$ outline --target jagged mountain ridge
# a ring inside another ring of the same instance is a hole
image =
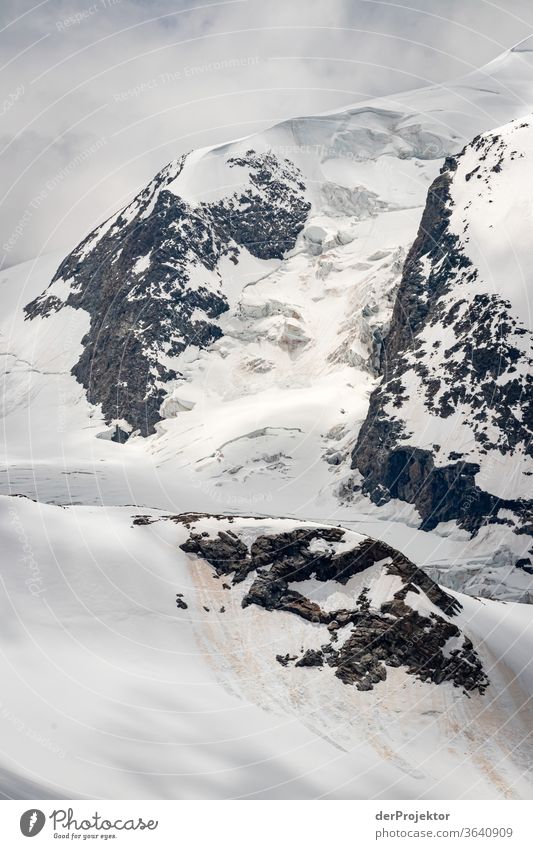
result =
[[[427,528],[453,519],[472,532],[488,522],[513,527],[518,535],[525,535],[515,555],[522,567],[532,568],[529,535],[532,529],[533,503],[531,499],[533,407],[532,340],[529,300],[531,247],[528,232],[529,181],[533,132],[531,121],[518,121],[478,137],[457,156],[448,160],[430,190],[419,233],[405,263],[389,333],[382,352],[383,382],[374,392],[352,456],[353,467],[362,471],[364,490],[379,504],[396,497],[415,504]]]

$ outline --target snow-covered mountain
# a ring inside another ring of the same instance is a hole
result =
[[[269,318],[245,330],[295,357],[315,341],[307,318],[283,290],[275,272],[320,277],[322,294],[303,293],[322,301],[335,254],[332,250],[357,240],[357,264],[349,250],[350,271],[367,270],[375,288],[370,292],[355,289],[368,319],[382,304],[389,280],[383,281],[370,263],[384,258],[364,251],[368,228],[353,230],[364,221],[372,222],[372,231],[379,229],[380,252],[395,250],[397,259],[412,239],[419,213],[398,215],[422,206],[427,186],[445,155],[457,151],[472,132],[494,124],[494,113],[504,113],[506,119],[523,112],[521,69],[525,61],[530,83],[532,68],[526,44],[445,93],[435,88],[400,97],[395,110],[377,102],[329,115],[297,119],[276,126],[258,136],[182,156],[162,170],[130,204],[90,234],[60,266],[46,292],[25,308],[28,318],[45,317],[66,307],[86,310],[91,321],[74,374],[85,387],[92,402],[101,405],[105,420],[118,426],[117,440],[134,431],[146,436],[165,415],[162,404],[170,394],[168,383],[184,377],[179,356],[192,347],[212,351],[214,341],[239,333],[229,322],[231,318]],[[346,360],[373,367],[379,359],[382,329],[390,312],[390,298],[379,320],[366,321],[343,336],[338,314],[333,316],[333,333]],[[245,345],[251,371],[271,371],[270,359],[250,357],[254,349]],[[276,301],[257,284],[266,278],[280,298]],[[290,264],[290,253],[307,254],[311,261]],[[514,67],[518,80],[509,93],[507,79]],[[496,89],[487,90],[485,80],[495,75]],[[360,304],[346,303],[347,318]]]
[[[418,298],[418,311],[426,310],[419,272],[410,274],[413,254],[425,250],[418,237],[405,270],[402,265],[418,230],[428,192],[446,156],[457,155],[470,134],[528,111],[533,71],[533,55],[527,42],[450,87],[434,87],[327,115],[284,122],[258,136],[184,155],[162,170],[131,203],[88,236],[55,270],[44,261],[7,272],[5,287],[17,305],[4,315],[7,492],[18,491],[47,500],[146,504],[167,509],[251,509],[257,512],[380,523],[377,533],[399,548],[421,539],[415,529],[435,530],[434,545],[447,538],[440,552],[444,581],[476,591],[524,599],[531,581],[527,572],[512,569],[516,562],[527,568],[528,535],[508,534],[503,511],[516,508],[526,531],[527,466],[521,463],[528,418],[523,396],[517,398],[512,416],[501,414],[516,381],[503,391],[497,371],[471,391],[463,413],[468,418],[474,391],[487,393],[498,384],[498,397],[486,402],[500,409],[500,431],[525,418],[511,445],[502,448],[518,477],[505,473],[505,487],[475,483],[477,454],[458,449],[455,431],[446,436],[455,418],[443,418],[438,435],[417,426],[417,437],[440,447],[430,462],[448,469],[450,452],[461,453],[462,509],[435,509],[435,499],[411,495],[403,484],[386,491],[386,471],[370,472],[386,456],[364,458],[360,442],[368,432],[370,456],[375,433],[370,425],[379,391],[358,442],[359,429],[368,412],[369,396],[385,361],[402,342],[402,311]],[[478,281],[479,297],[490,296],[492,265],[515,254],[514,277],[527,271],[523,231],[513,227]],[[481,475],[499,479],[500,444],[488,451]],[[500,181],[518,181],[509,198],[525,191],[520,162],[513,161]],[[455,382],[470,351],[464,345],[454,353],[455,370],[446,379]],[[440,216],[442,206],[432,212],[444,175],[431,191],[424,219]],[[504,201],[487,191],[483,198],[497,217]],[[467,185],[473,194],[488,186],[477,171]],[[129,443],[118,454],[93,436]],[[432,477],[449,490],[454,472],[442,471]],[[490,423],[476,410],[476,440]],[[488,515],[500,524],[471,536]],[[524,299],[514,304],[514,321],[524,322]],[[427,239],[439,238],[445,223],[437,221]],[[474,237],[496,243],[491,228]],[[454,286],[448,296],[450,311],[459,296]],[[473,171],[483,150],[469,152]],[[363,472],[363,498],[353,464]],[[82,478],[88,470],[98,475],[97,484]],[[493,498],[504,498],[499,519]],[[439,372],[442,363],[433,355],[432,370]],[[468,206],[470,227],[477,205]],[[374,508],[393,496],[390,507]]]
[[[6,271],[0,281],[4,459],[1,512],[9,649],[5,659],[6,714],[31,732],[0,760],[6,786],[26,796],[365,796],[412,797],[531,795],[524,772],[533,616],[532,595],[530,452],[531,413],[529,188],[533,163],[533,41],[521,44],[480,71],[448,87],[432,87],[325,115],[287,121],[255,136],[178,157],[121,211],[93,231],[66,257],[45,257]],[[54,695],[68,683],[60,723]],[[35,737],[45,741],[35,764]],[[27,702],[29,685],[40,709]]]
[[[83,353],[73,372],[87,390],[89,400],[99,404],[107,421],[123,421],[122,438],[131,431],[147,436],[161,418],[160,410],[167,381],[181,377],[173,366],[179,354],[193,346],[204,350],[223,335],[216,319],[230,308],[225,283],[234,265],[279,259],[293,247],[311,206],[304,198],[304,188],[298,168],[270,153],[258,154],[253,149],[240,156],[224,156],[223,167],[234,174],[237,191],[208,202],[189,199],[181,190],[181,172],[192,167],[186,156],[164,169],[131,204],[96,230],[62,263],[46,293],[26,307],[27,318],[46,317],[66,306],[88,311],[91,326],[82,341]]]
[[[353,465],[363,474],[363,488],[378,503],[397,497],[415,504],[426,528],[454,520],[471,532],[493,523],[496,535],[510,545],[506,557],[518,559],[518,566],[533,575],[533,546],[531,541],[533,509],[532,490],[533,371],[530,294],[533,290],[531,229],[533,214],[529,188],[533,174],[533,121],[519,120],[477,137],[457,156],[446,160],[441,173],[430,189],[418,236],[407,258],[381,360],[384,379],[372,395],[369,410],[352,455]]]

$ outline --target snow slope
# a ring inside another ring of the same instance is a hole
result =
[[[463,609],[452,619],[471,638],[491,683],[485,693],[464,694],[450,683],[424,683],[400,668],[388,668],[386,679],[367,692],[341,682],[329,669],[283,667],[274,654],[323,642],[325,629],[290,613],[240,606],[245,584],[227,590],[208,563],[179,549],[194,530],[214,535],[232,528],[248,547],[259,534],[276,534],[300,527],[312,534],[318,526],[287,521],[193,519],[191,528],[152,512],[150,524],[133,525],[131,511],[125,508],[55,507],[17,498],[1,498],[2,568],[2,722],[10,733],[4,736],[0,761],[3,794],[20,797],[189,798],[251,797],[256,798],[531,798],[526,771],[527,695],[531,690],[532,607],[456,597]],[[354,605],[362,583],[370,583],[372,609],[377,609],[399,586],[373,566],[346,583],[307,581],[298,587],[326,609]],[[435,610],[425,595],[409,594],[405,601]],[[338,551],[360,543],[362,537],[350,534]],[[187,609],[175,607],[175,593],[181,593]],[[313,543],[317,558],[325,546],[319,540]]]

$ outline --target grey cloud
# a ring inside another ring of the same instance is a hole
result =
[[[526,0],[509,0],[502,9],[484,0],[411,0],[405,4],[372,0],[247,0],[223,3],[117,0],[53,0],[40,4],[3,0],[0,38],[4,65],[0,102],[1,246],[10,245],[0,258],[4,267],[44,252],[66,250],[127,199],[171,158],[188,149],[241,136],[289,116],[337,108],[362,99],[457,77],[479,66],[533,31],[533,12]]]

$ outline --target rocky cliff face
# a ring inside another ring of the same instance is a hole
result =
[[[310,208],[299,171],[294,165],[271,154],[249,150],[242,156],[226,158],[225,168],[238,174],[236,191],[212,202],[189,203],[172,191],[172,183],[182,172],[187,156],[166,167],[124,210],[91,233],[62,263],[46,292],[26,306],[26,317],[46,316],[67,306],[86,310],[91,318],[90,330],[83,340],[84,351],[72,371],[86,389],[90,402],[101,405],[106,421],[116,427],[114,439],[122,442],[133,430],[145,435],[154,431],[168,382],[178,376],[168,361],[190,346],[205,348],[222,335],[217,318],[228,309],[228,297],[222,285],[222,269],[236,265],[243,253],[260,260],[279,259],[293,247]]]
[[[531,337],[527,293],[531,269],[531,236],[526,218],[519,212],[528,203],[533,132],[528,122],[515,122],[502,130],[478,137],[456,157],[447,159],[440,174],[431,187],[419,232],[406,260],[389,333],[381,353],[382,382],[372,393],[369,410],[352,454],[352,466],[362,473],[364,491],[378,504],[396,498],[415,504],[425,529],[450,520],[475,533],[483,523],[500,523],[512,527],[517,535],[524,535],[522,565],[529,564],[527,535],[531,533],[531,478],[533,474],[531,435],[533,427]]]

